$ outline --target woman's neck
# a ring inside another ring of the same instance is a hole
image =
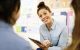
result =
[[[53,23],[52,22],[52,21],[50,23],[46,24],[46,27],[48,28],[49,32]]]

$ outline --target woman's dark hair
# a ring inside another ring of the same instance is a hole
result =
[[[6,21],[5,22],[13,25],[15,22],[14,18],[12,16],[13,12],[17,9],[17,13],[19,11],[20,7],[20,0],[0,0],[0,20]],[[12,19],[12,23],[11,21]]]
[[[76,41],[76,39],[80,40],[80,0],[72,0],[72,3],[71,4],[75,12],[75,25],[73,31],[73,39],[75,39]]]
[[[66,49],[69,50],[80,50],[80,0],[72,0],[71,6],[73,7],[75,14],[75,24],[72,34],[72,44]]]
[[[80,11],[80,0],[72,0],[71,5],[73,8],[76,14],[77,14],[77,11]]]
[[[44,2],[40,2],[38,6],[37,5],[38,10],[37,8],[37,15],[40,9],[45,9],[49,11],[50,12],[51,12],[50,8],[47,6],[46,6]]]

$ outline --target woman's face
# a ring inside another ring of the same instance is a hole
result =
[[[40,9],[38,12],[38,16],[39,16],[43,23],[48,24],[51,22],[51,12],[47,11],[49,10],[44,9]]]

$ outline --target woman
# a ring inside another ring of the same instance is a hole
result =
[[[80,0],[72,0],[71,6],[73,7],[75,14],[75,24],[72,34],[72,41],[73,39],[72,44],[65,50],[80,50]]]
[[[40,2],[38,6],[38,8],[37,13],[39,17],[44,24],[41,25],[40,30],[40,34],[41,38],[40,36],[42,44],[47,48],[50,50],[51,50],[52,47],[52,50],[56,49],[57,50],[61,50],[69,45],[68,41],[69,43],[69,40],[68,39],[72,37],[69,37],[68,31],[66,26],[64,26],[60,23],[56,22],[51,16],[51,11],[48,6],[45,5],[44,2]]]
[[[20,0],[0,0],[0,50],[32,50],[32,47],[31,49],[30,45],[28,41],[26,41],[17,35],[13,30],[12,26],[15,24],[17,19],[18,19],[19,15],[20,5]]]

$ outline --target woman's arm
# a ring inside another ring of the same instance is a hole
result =
[[[58,44],[57,46],[49,47],[48,50],[62,50],[70,45],[72,37],[69,35],[72,33],[68,33],[68,31],[67,27],[64,27],[61,33]]]
[[[58,46],[62,48],[60,49],[63,49],[69,46],[71,42],[72,38],[70,35],[72,34],[68,32],[68,28],[66,27],[64,27],[60,36],[59,43],[58,41]]]

